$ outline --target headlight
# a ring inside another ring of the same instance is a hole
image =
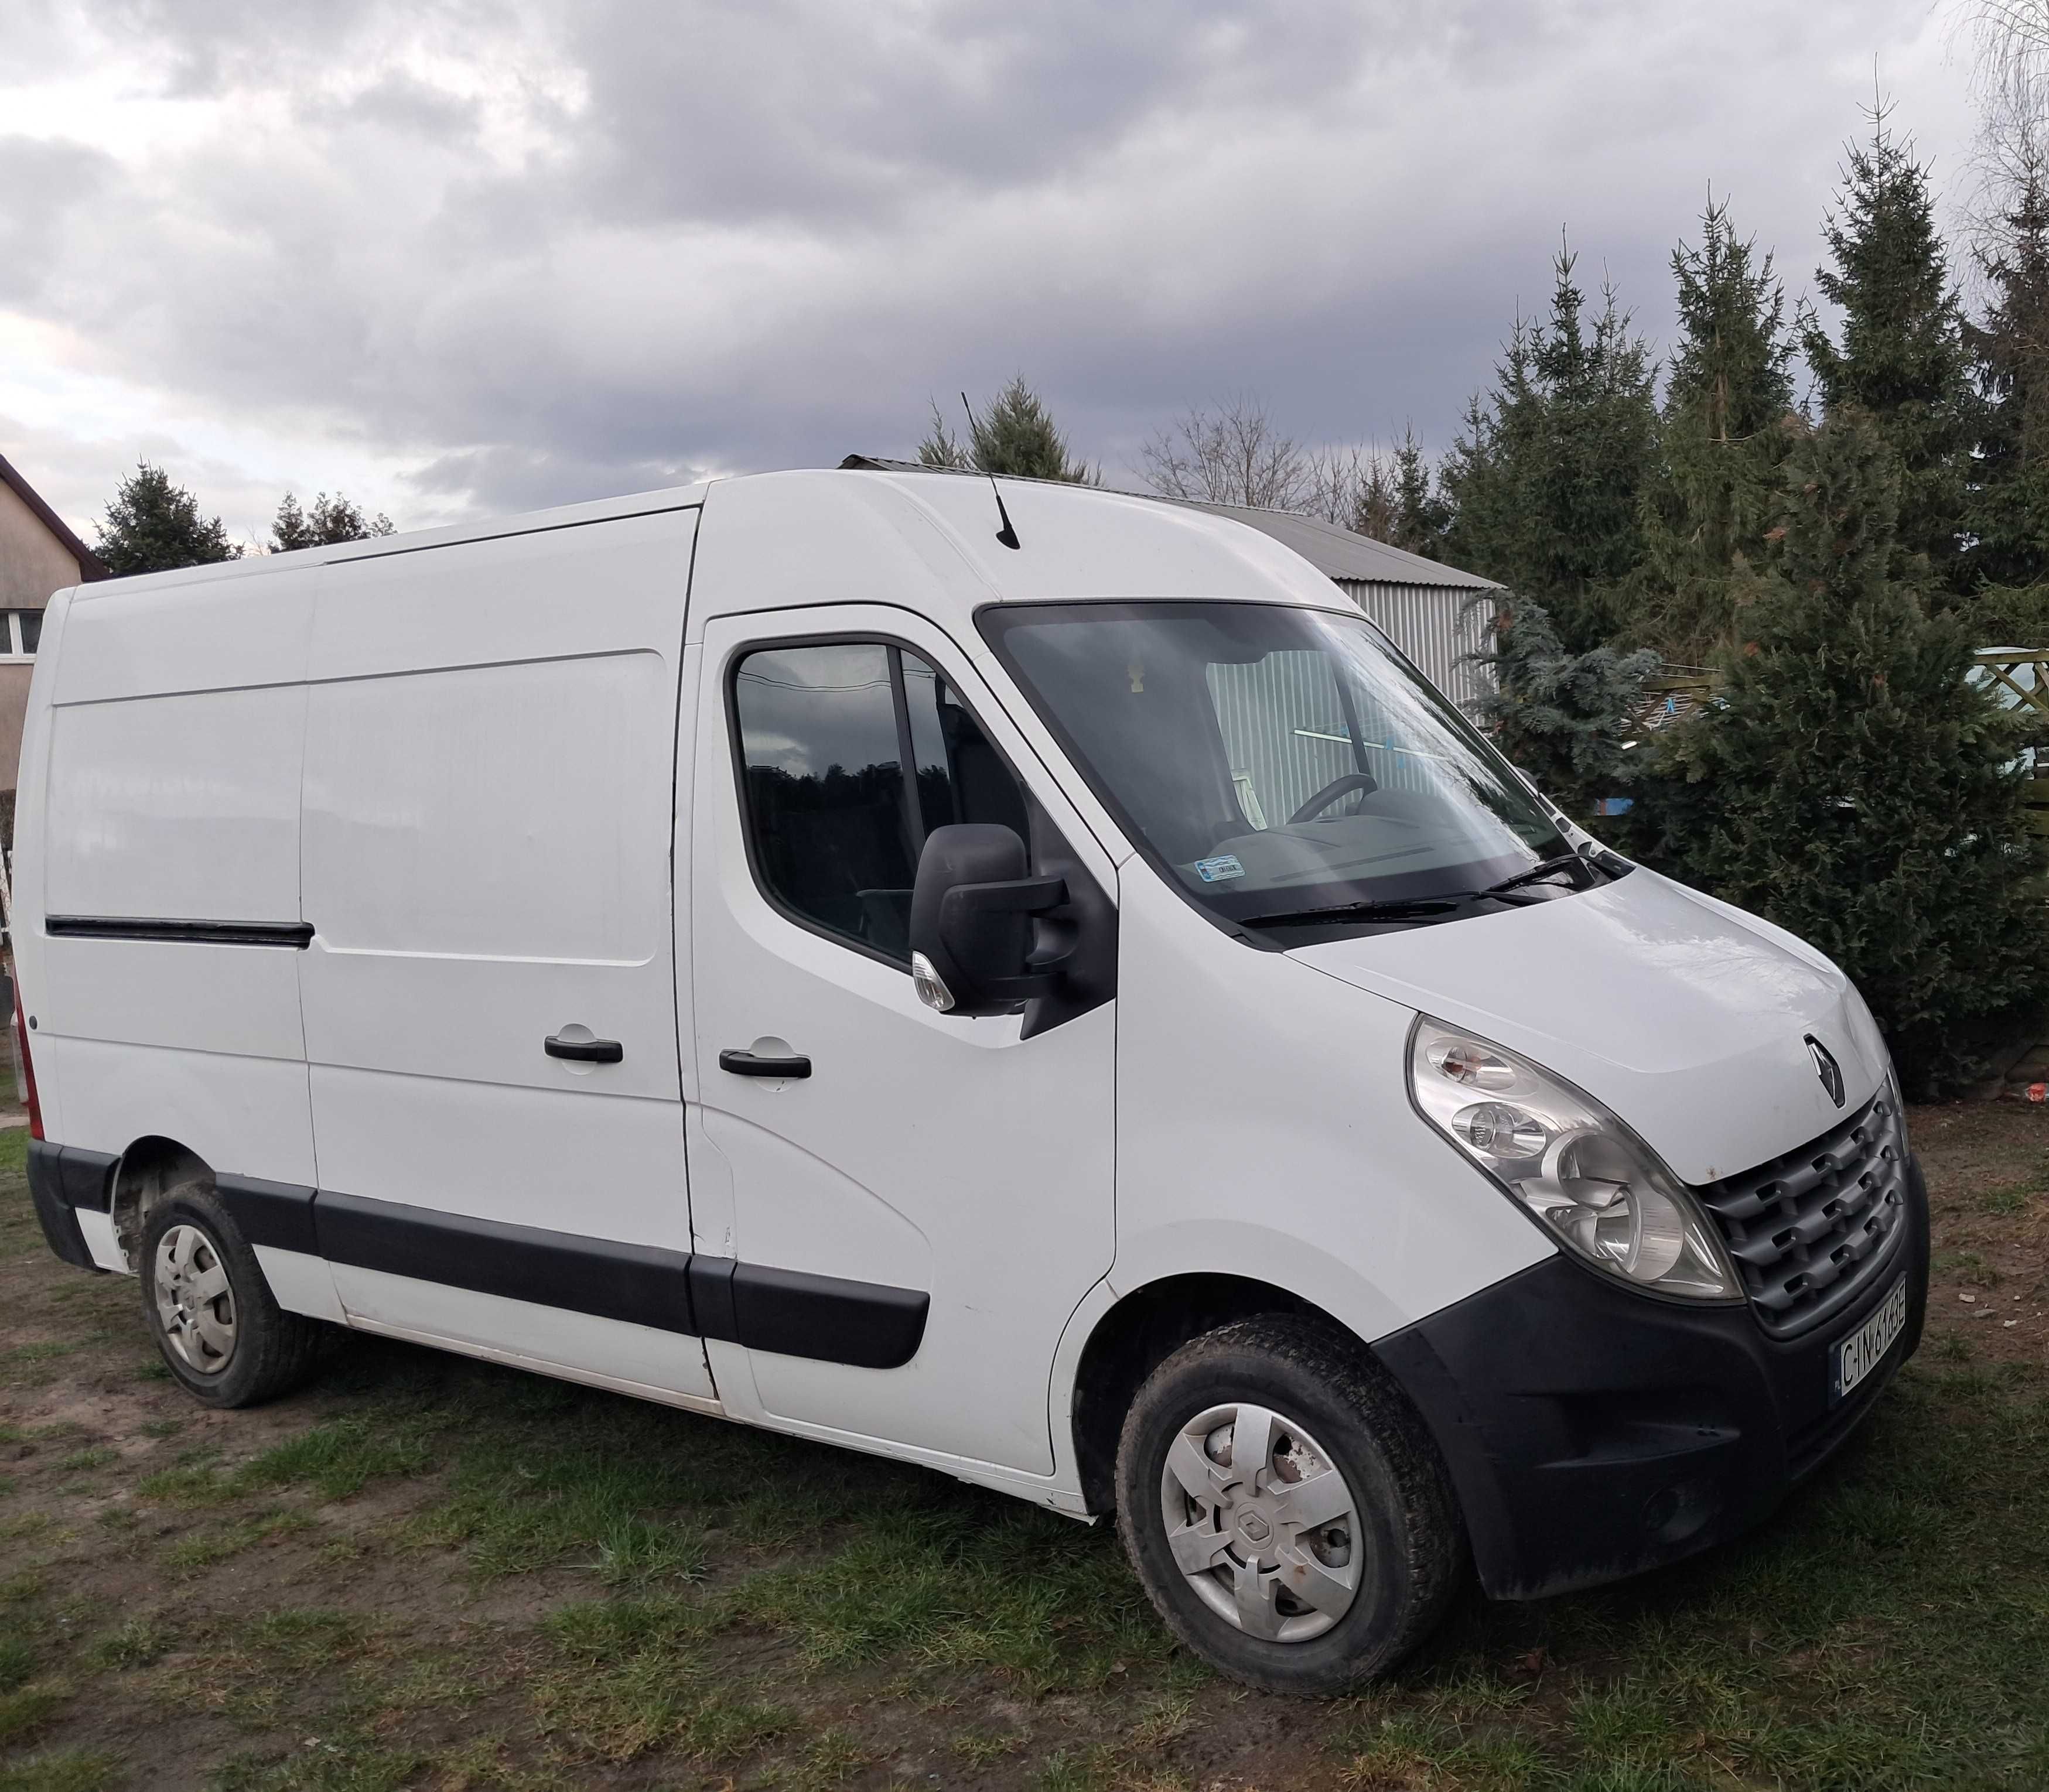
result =
[[[1514,1197],[1568,1249],[1623,1282],[1658,1292],[1699,1301],[1741,1299],[1741,1289],[1720,1241],[1693,1198],[1666,1167],[1608,1110],[1565,1082],[1509,1050],[1423,1016],[1412,1032],[1409,1069],[1412,1094],[1422,1115]]]

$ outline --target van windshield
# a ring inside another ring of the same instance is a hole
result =
[[[1159,869],[1221,921],[1241,925],[1321,924],[1465,913],[1474,896],[1573,853],[1571,845],[1494,748],[1363,619],[1307,608],[1245,601],[995,605],[978,616],[986,638],[1102,800]]]

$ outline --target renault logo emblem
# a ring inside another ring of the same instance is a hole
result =
[[[1804,1038],[1818,1076],[1835,1106],[1841,1108],[1845,1103],[1845,1082],[1840,1066],[1829,1050],[1814,1036],[1810,1035]]]

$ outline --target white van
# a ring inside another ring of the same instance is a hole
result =
[[[1752,1523],[1856,1425],[1919,1336],[1927,1278],[1926,1204],[1885,1047],[1857,991],[1823,956],[1780,931],[1622,861],[1564,822],[1324,577],[1265,535],[1199,511],[1085,488],[842,470],[748,477],[519,519],[82,587],[52,600],[33,681],[20,783],[16,927],[24,1032],[39,1091],[30,1183],[52,1250],[76,1265],[142,1277],[144,1313],[173,1375],[200,1400],[231,1407],[280,1394],[307,1369],[325,1320],[918,1463],[1079,1516],[1116,1513],[1139,1577],[1174,1632],[1228,1674],[1272,1689],[1327,1691],[1384,1670],[1427,1631],[1469,1565],[1491,1596],[1524,1598],[1621,1576],[1701,1549]]]

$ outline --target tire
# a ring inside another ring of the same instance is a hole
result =
[[[1316,1322],[1273,1315],[1233,1324],[1196,1338],[1163,1361],[1138,1391],[1122,1429],[1116,1470],[1119,1531],[1141,1583],[1170,1630],[1188,1648],[1229,1677],[1268,1692],[1308,1697],[1338,1695],[1389,1670],[1435,1628],[1460,1584],[1467,1553],[1455,1499],[1434,1444],[1406,1397],[1363,1347]],[[1267,1441],[1247,1495],[1235,1463],[1241,1429]]]
[[[150,1211],[142,1236],[139,1270],[146,1322],[172,1375],[193,1397],[216,1408],[240,1408],[274,1399],[301,1384],[310,1374],[323,1341],[323,1327],[317,1322],[278,1308],[256,1258],[218,1196],[204,1184],[189,1184],[173,1190]]]

